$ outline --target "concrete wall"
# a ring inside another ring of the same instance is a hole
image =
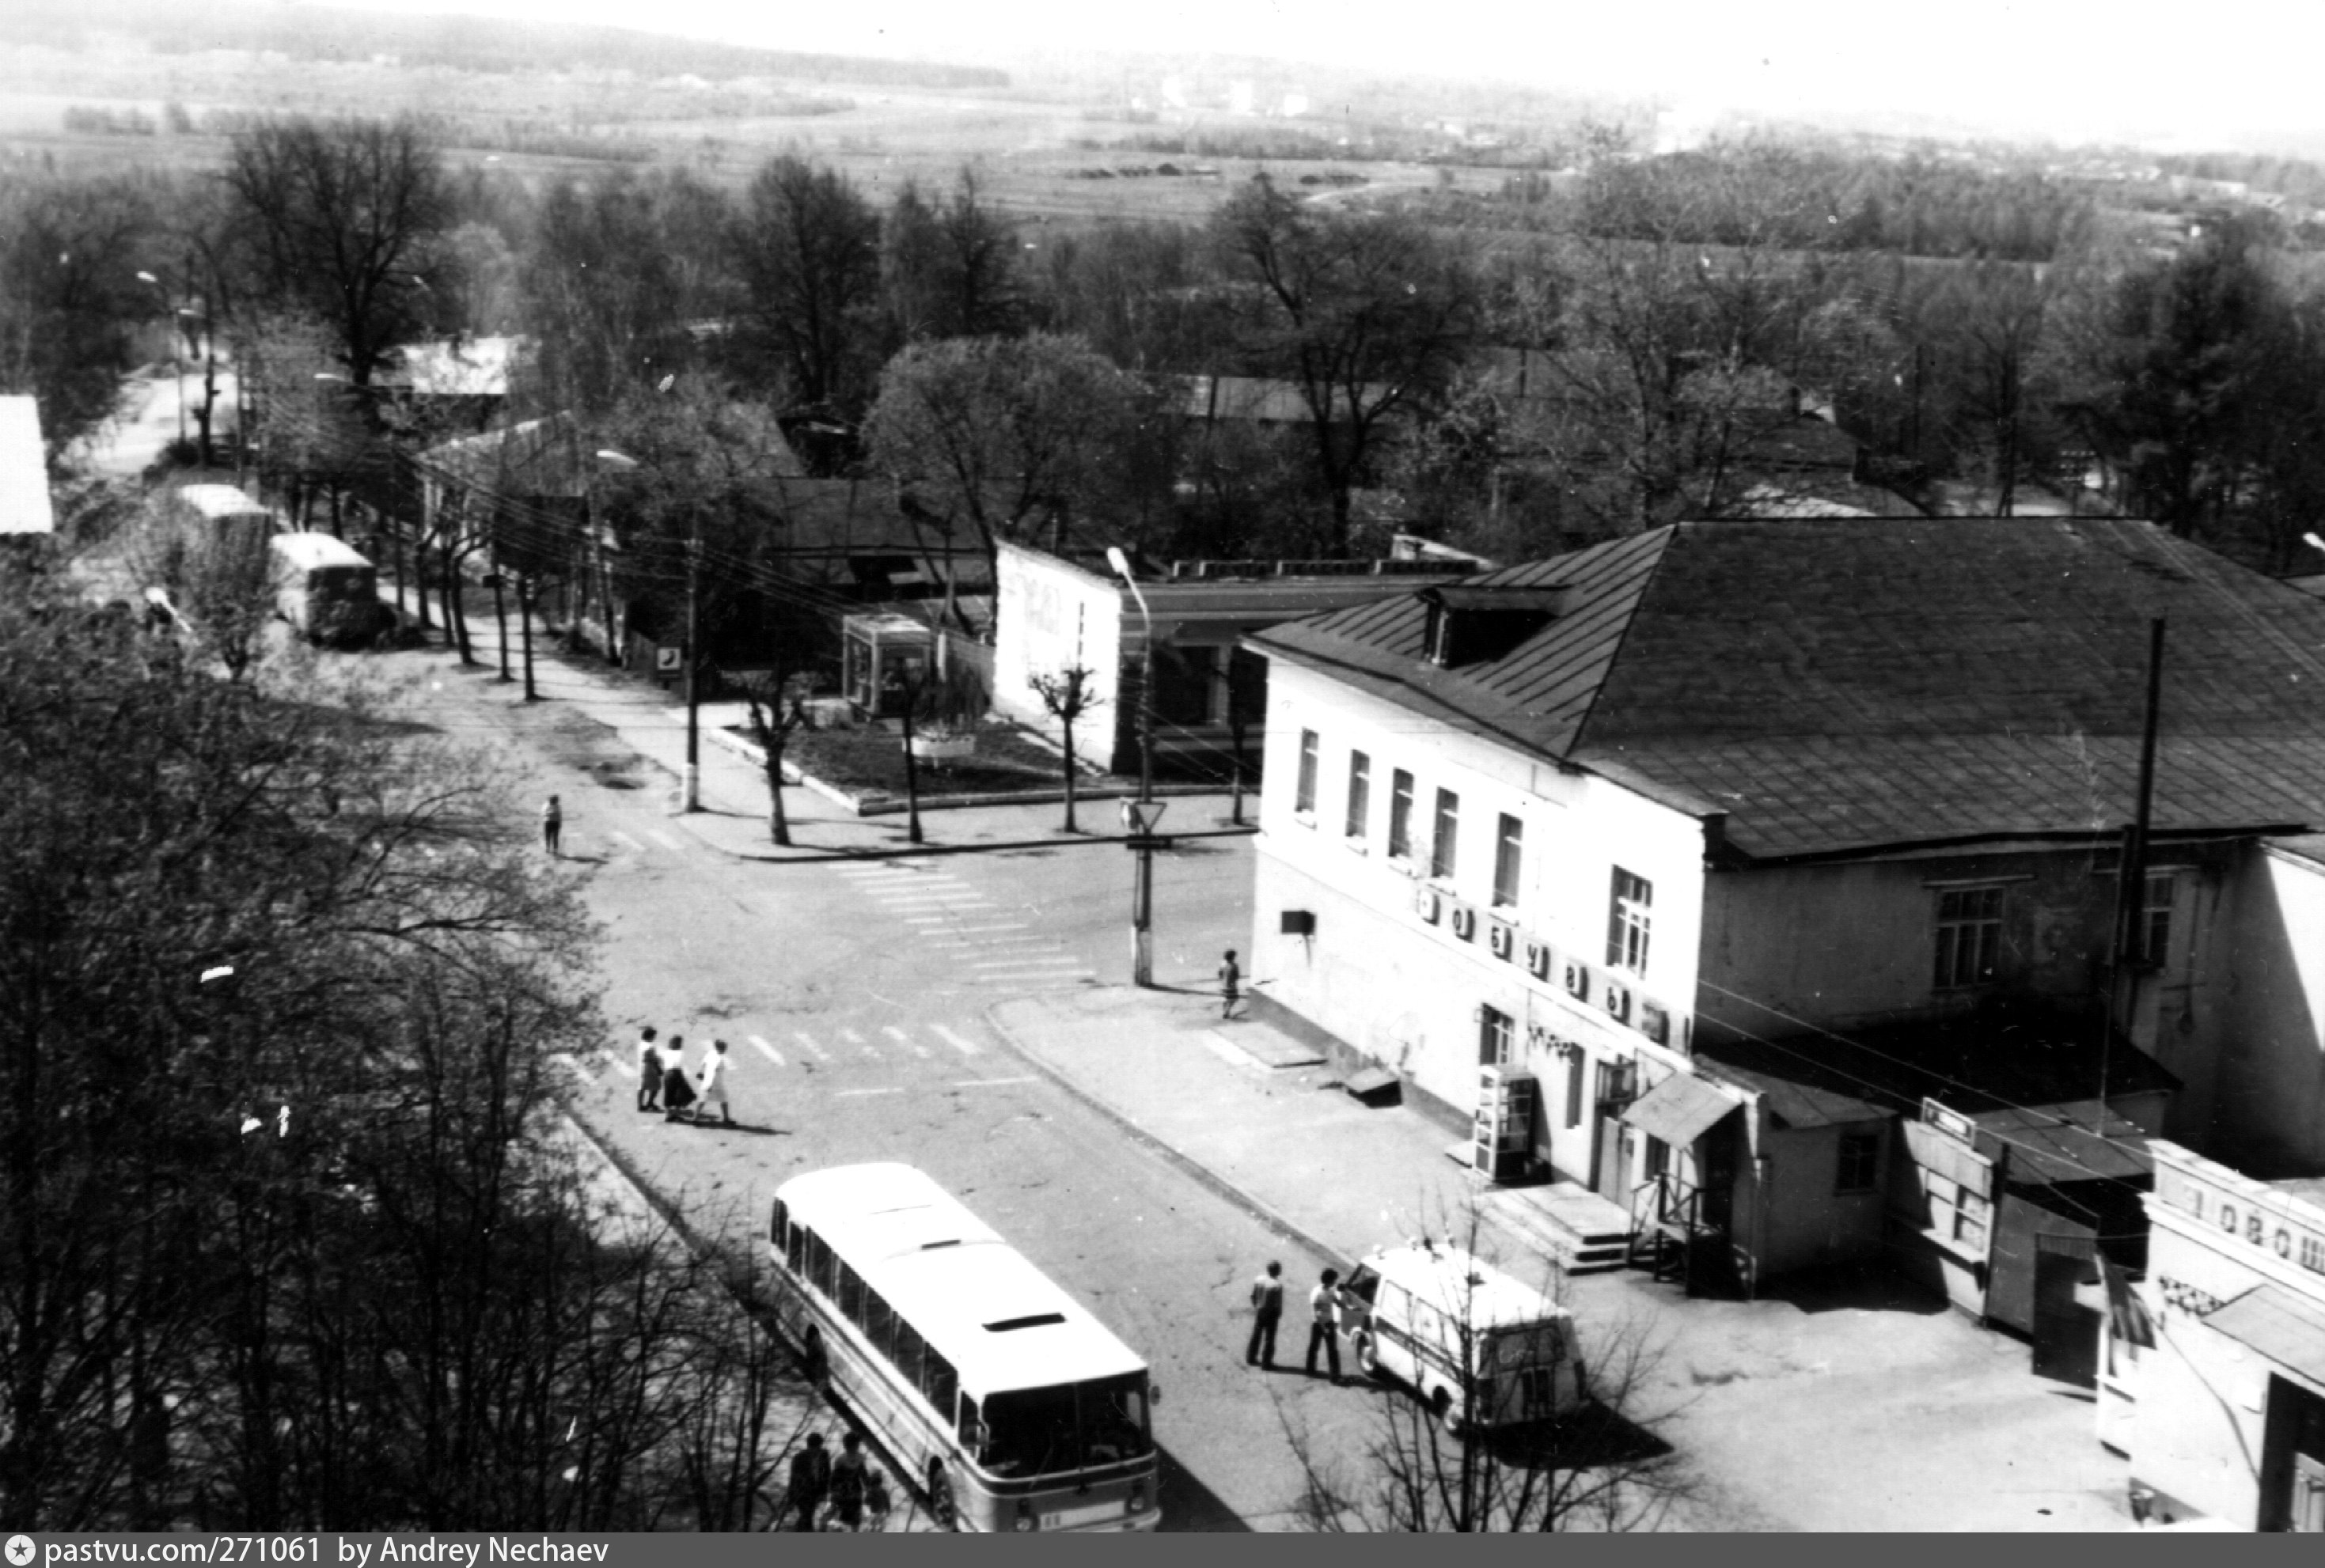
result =
[[[1813,1028],[1837,1030],[1966,1011],[1998,996],[2075,1002],[2096,994],[2115,907],[2114,852],[2078,848],[1921,854],[1882,861],[1715,872],[1707,879],[1700,1028],[1772,1038]],[[2228,967],[2248,939],[2224,915],[2249,853],[2235,847],[2161,847],[2151,857],[2151,870],[2176,875],[2170,947],[2161,971],[2142,977],[2130,1013],[2132,1039],[2184,1083],[2167,1130],[2191,1144],[2209,1139],[2213,1077],[2233,1036],[2229,1001],[2250,984]],[[1936,915],[1943,887],[1984,881],[2004,883],[2003,937],[1996,981],[1990,986],[1940,991],[1935,984]],[[2325,883],[2318,883],[2313,929],[2325,936]],[[2310,1066],[2315,1065],[2316,1023],[2309,1021]],[[2325,954],[2315,955],[2319,980],[2325,982]]]
[[[1765,1193],[1753,1193],[1750,1184],[1738,1184],[1738,1238],[1756,1236],[1758,1264],[1762,1277],[1874,1254],[1881,1241],[1884,1196],[1893,1152],[1889,1123],[1885,1121],[1793,1130],[1763,1127],[1759,1144],[1765,1164],[1758,1167]],[[1860,1194],[1839,1194],[1834,1192],[1841,1134],[1859,1132],[1880,1134],[1882,1155],[1873,1189]],[[1748,1230],[1741,1219],[1742,1206],[1750,1201],[1765,1204],[1756,1232]]]
[[[2226,917],[2227,939],[2219,945],[2231,975],[2223,1002],[2208,1010],[2225,1018],[2225,1044],[2215,1093],[2202,1109],[2201,1138],[2183,1136],[2181,1141],[2233,1149],[2240,1167],[2274,1173],[2325,1171],[2325,865],[2280,851],[2258,846],[2249,853]]]
[[[1584,1104],[1576,1128],[1565,1127],[1568,1068],[1555,1047],[1562,1040],[1584,1051],[1583,1095],[1595,1096],[1597,1064],[1647,1056],[1676,1068],[1689,1031],[1700,910],[1703,830],[1700,821],[1600,779],[1561,771],[1280,659],[1271,668],[1250,973],[1279,1001],[1457,1108],[1475,1105],[1482,1004],[1516,1021],[1512,1059],[1542,1080],[1542,1131],[1550,1158],[1570,1176],[1585,1174],[1596,1106]],[[1618,864],[1654,886],[1647,973],[1627,979],[1635,1003],[1652,1000],[1669,1009],[1668,1049],[1610,1016],[1601,1003],[1613,868]],[[1514,908],[1492,909],[1497,819],[1505,811],[1524,823],[1520,898]],[[1458,864],[1450,879],[1429,876],[1429,837],[1439,788],[1460,796]],[[1385,851],[1394,770],[1414,774],[1413,859],[1394,861]],[[1547,979],[1530,973],[1521,945],[1506,959],[1494,953],[1489,929],[1496,915],[1558,955]],[[1358,835],[1346,833],[1350,751],[1371,757],[1370,807]],[[1320,743],[1315,810],[1293,811],[1302,730],[1316,731]],[[1595,973],[1588,1000],[1577,1001],[1562,983],[1568,958]],[[1313,915],[1313,938],[1281,933],[1285,910]],[[1472,935],[1460,936],[1450,915],[1454,900],[1477,911]],[[1415,909],[1423,891],[1438,895],[1440,918],[1427,920]]]

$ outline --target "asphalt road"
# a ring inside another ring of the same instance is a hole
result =
[[[700,1224],[756,1235],[775,1185],[796,1171],[866,1159],[906,1159],[938,1176],[1149,1360],[1162,1392],[1155,1422],[1166,1464],[1161,1500],[1165,1529],[1288,1528],[1302,1476],[1284,1424],[1310,1432],[1314,1451],[1334,1463],[1352,1463],[1370,1427],[1372,1398],[1360,1388],[1246,1370],[1242,1361],[1246,1285],[1264,1259],[1280,1255],[1301,1294],[1317,1266],[1033,1070],[985,1023],[987,1007],[1031,991],[1126,978],[1129,855],[1111,844],[860,864],[739,862],[704,845],[664,814],[662,778],[631,767],[603,732],[578,716],[539,708],[514,715],[566,806],[565,853],[607,935],[607,1009],[618,1031],[597,1058],[579,1064],[578,1111]],[[1161,858],[1156,888],[1158,981],[1208,983],[1223,947],[1244,945],[1250,881],[1249,841],[1224,838]],[[690,1054],[712,1035],[729,1041],[738,1129],[692,1129],[635,1114],[630,1043],[642,1022],[686,1037]],[[1288,1332],[1280,1361],[1296,1360],[1300,1345]]]

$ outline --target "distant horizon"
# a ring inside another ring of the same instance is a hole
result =
[[[1838,0],[1779,0],[1750,11],[1695,0],[1626,14],[1554,0],[1519,10],[1486,0],[1444,0],[1426,11],[1440,23],[1416,34],[1412,7],[1354,0],[1170,0],[1139,8],[1135,23],[1076,0],[1014,0],[974,11],[932,0],[862,0],[854,5],[773,7],[728,0],[666,0],[649,13],[615,0],[293,0],[333,9],[578,23],[781,50],[984,64],[1037,55],[1260,57],[1317,68],[1655,101],[1689,118],[1883,122],[1901,119],[1957,127],[1953,134],[2143,144],[2159,151],[2238,150],[2259,144],[2325,152],[2325,120],[2312,80],[2325,52],[2325,5],[2314,0],[2211,0],[2201,29],[2164,30],[2080,0],[1958,0],[1925,25],[1866,24],[1865,8]]]

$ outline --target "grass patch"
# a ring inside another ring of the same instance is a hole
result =
[[[918,764],[918,789],[923,801],[953,796],[1061,789],[1063,785],[1062,763],[1056,754],[1005,727],[979,730],[975,755],[944,763],[923,761]],[[814,777],[850,793],[875,792],[902,798],[906,789],[902,736],[894,732],[874,728],[802,731],[793,735],[785,751],[786,760]],[[1098,782],[1084,776],[1084,784]]]

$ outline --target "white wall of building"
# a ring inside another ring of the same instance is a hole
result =
[[[1103,765],[1110,760],[1121,715],[1124,622],[1120,585],[1059,558],[1004,542],[999,547],[993,703],[996,710],[1061,742],[1063,724],[1050,714],[1028,683],[1032,674],[1058,675],[1077,665],[1090,671],[1085,687],[1096,704],[1076,724],[1076,752]]]
[[[1566,1086],[1576,1075],[1556,1042],[1581,1047],[1583,1095],[1595,1096],[1597,1064],[1651,1056],[1676,1066],[1689,1030],[1701,916],[1703,830],[1700,821],[1595,776],[1568,772],[1276,657],[1271,666],[1251,974],[1278,1001],[1405,1075],[1418,1088],[1466,1111],[1476,1101],[1483,1005],[1514,1020],[1511,1061],[1540,1077],[1550,1157],[1570,1175],[1582,1175],[1584,1145],[1597,1131],[1587,1103],[1570,1130]],[[1635,1025],[1647,1001],[1668,1010],[1667,1050],[1659,1052],[1639,1029],[1616,1021],[1602,1005],[1615,866],[1653,885],[1646,973],[1626,977]],[[1524,824],[1517,903],[1494,907],[1498,819],[1506,813]],[[1438,790],[1459,796],[1458,861],[1450,878],[1431,877],[1429,859]],[[1401,862],[1387,853],[1395,770],[1413,774],[1412,858]],[[1497,917],[1555,954],[1547,979],[1530,973],[1522,945],[1505,958],[1494,952],[1491,931]],[[1369,802],[1358,834],[1348,832],[1351,752],[1370,759]],[[1315,807],[1296,811],[1303,732],[1317,735]],[[1578,960],[1595,977],[1586,1001],[1569,995],[1563,979],[1566,960]],[[1314,915],[1314,937],[1282,934],[1286,910]],[[1456,902],[1477,912],[1470,936],[1460,936],[1450,913]],[[1424,890],[1438,894],[1439,918],[1424,919],[1415,903]]]
[[[2265,845],[2254,854],[2248,872],[2238,880],[2220,952],[2236,972],[2226,997],[2227,1025],[2212,1125],[2239,1147],[2239,1159],[2256,1168],[2325,1169],[2325,864]]]

